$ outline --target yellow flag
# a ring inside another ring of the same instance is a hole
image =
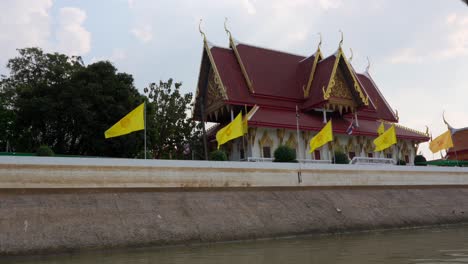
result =
[[[237,117],[230,123],[226,126],[219,130],[216,134],[216,139],[218,143],[218,149],[223,144],[235,138],[243,136],[243,128],[242,113],[239,113]]]
[[[395,128],[395,127],[393,124],[390,128],[381,135],[378,137],[373,141],[376,146],[375,150],[374,151],[376,152],[381,151],[391,146],[392,145],[397,143]]]
[[[436,138],[430,142],[429,147],[432,152],[435,153],[444,149],[448,149],[454,146],[453,143],[450,130],[447,130],[447,131]]]
[[[382,135],[385,131],[385,128],[383,122],[381,122],[380,126],[379,126],[377,131],[378,135]]]
[[[110,128],[105,131],[105,139],[115,137],[131,133],[132,132],[144,129],[145,124],[144,119],[144,103],[143,103],[137,107],[125,116]]]
[[[331,119],[318,134],[313,137],[310,141],[310,153],[311,153],[316,149],[333,140],[332,124]]]

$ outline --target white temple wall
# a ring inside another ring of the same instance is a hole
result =
[[[331,151],[335,151],[339,149],[349,156],[352,151],[356,157],[368,157],[370,153],[375,158],[388,158],[405,160],[405,155],[408,156],[408,165],[413,165],[416,154],[414,143],[408,140],[398,140],[397,144],[382,152],[374,152],[372,143],[375,137],[364,138],[364,142],[358,140],[356,136],[350,135],[334,134],[334,142],[326,144],[320,148],[316,150],[320,152],[320,160],[331,160]],[[264,128],[258,127],[255,132],[254,142],[246,139],[244,143],[242,137],[232,141],[232,145],[229,152],[229,160],[238,161],[242,159],[240,151],[244,146],[248,149],[244,153],[243,161],[249,157],[258,158],[265,158],[262,148],[266,146],[270,147],[270,157],[274,158],[274,152],[281,144],[285,145],[292,138],[296,147],[297,130],[285,129],[282,141],[278,136],[277,128]],[[314,153],[309,153],[310,149],[309,142],[311,138],[317,134],[317,132],[310,132],[302,133],[299,133],[299,152],[298,159],[303,159],[310,160],[315,159]],[[334,147],[330,148],[331,144]],[[305,140],[304,135],[307,137]]]

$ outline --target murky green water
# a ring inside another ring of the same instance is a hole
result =
[[[468,226],[424,229],[345,234],[281,239],[189,246],[98,251],[74,254],[25,257],[6,257],[0,258],[0,263],[21,263],[51,264],[66,263],[81,264],[88,263],[111,264],[136,263],[201,263],[205,264],[224,263],[253,263],[257,264],[276,263],[339,263],[354,264],[377,263],[414,263],[418,264],[441,263],[468,263]]]

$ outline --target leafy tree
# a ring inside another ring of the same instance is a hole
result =
[[[99,62],[85,66],[80,57],[70,57],[66,55],[57,53],[44,53],[40,48],[27,48],[18,50],[20,56],[10,59],[7,66],[10,70],[10,76],[2,78],[1,83],[3,94],[8,93],[11,99],[7,110],[13,112],[15,116],[14,128],[15,134],[9,136],[15,140],[11,144],[16,151],[33,152],[39,145],[47,145],[56,153],[101,156],[134,157],[143,147],[143,133],[135,133],[122,137],[104,140],[103,132],[139,104],[145,100],[144,96],[140,95],[134,86],[132,76],[125,73],[118,73],[115,67],[109,62]]]
[[[146,118],[151,121],[148,134],[151,143],[154,157],[158,159],[178,159],[189,158],[187,150],[189,148],[193,151],[201,146],[200,141],[200,130],[196,123],[189,117],[187,112],[191,109],[192,93],[181,94],[180,88],[183,83],[177,82],[173,83],[173,79],[170,79],[166,82],[160,81],[159,84],[152,83],[144,90],[149,99],[149,105],[151,112]]]
[[[13,93],[12,89],[8,90],[0,82],[0,151],[6,150],[5,151],[9,150],[9,146],[12,141],[13,137],[13,133],[15,124],[15,115],[12,108],[12,101]]]

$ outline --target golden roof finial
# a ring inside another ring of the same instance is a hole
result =
[[[204,41],[206,41],[206,36],[204,32],[203,32],[201,28],[202,20],[203,19],[200,19],[199,26],[199,31],[200,33],[203,37]]]
[[[340,48],[341,47],[343,43],[343,39],[344,39],[342,30],[340,28],[339,32],[341,33],[341,39],[339,43]]]
[[[366,57],[368,62],[368,64],[366,68],[366,72],[369,73],[369,70],[371,65],[369,57]]]
[[[450,130],[451,127],[450,124],[446,121],[445,116],[445,109],[443,112],[442,118],[443,116],[443,121],[447,126]]]
[[[425,128],[426,126],[426,133],[425,131],[426,136],[429,136],[429,128],[426,124]]]
[[[349,62],[351,62],[353,58],[353,52],[352,48],[350,48],[351,56],[349,58]]]
[[[399,120],[399,116],[398,111],[399,110],[395,109],[395,115],[398,122]]]
[[[229,36],[230,39],[232,36],[230,31],[228,30],[227,25],[228,18],[226,17],[225,16],[224,27],[224,28],[226,32]]]
[[[320,38],[319,40],[318,49],[321,47],[322,43],[322,34],[319,32],[318,34]]]

